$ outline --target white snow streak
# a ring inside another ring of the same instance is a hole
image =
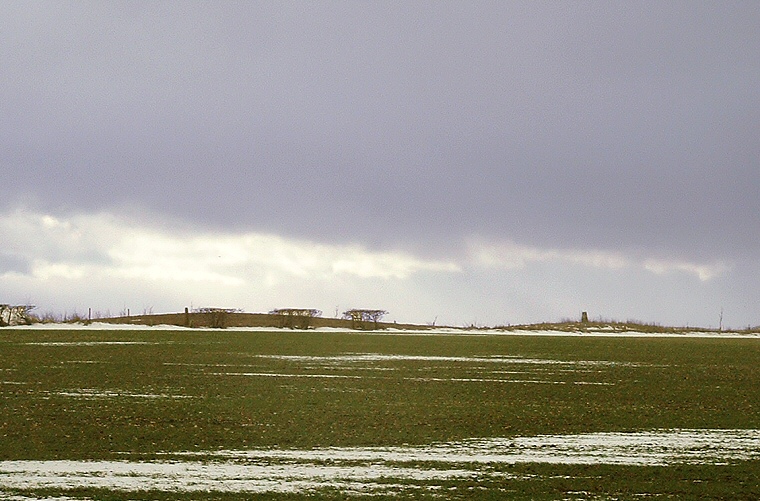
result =
[[[722,464],[760,458],[760,430],[658,430],[634,433],[600,433],[508,438],[477,439],[415,447],[364,447],[326,448],[306,450],[274,449],[165,453],[165,461],[0,461],[0,499],[15,499],[2,496],[2,491],[13,489],[44,489],[100,488],[119,491],[155,490],[173,492],[214,491],[225,492],[307,492],[323,488],[332,488],[344,492],[385,493],[413,489],[436,489],[441,481],[480,478],[502,479],[509,476],[497,470],[499,464],[534,463],[565,464],[600,464],[665,466],[676,464]]]

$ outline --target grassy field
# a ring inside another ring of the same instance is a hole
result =
[[[760,430],[760,339],[478,335],[432,335],[313,332],[22,330],[4,329],[0,331],[0,499],[180,499],[338,499],[347,497],[448,499],[760,499],[760,451],[752,441],[740,455],[713,460],[663,460],[658,463],[627,464],[613,461],[551,461],[533,455],[521,460],[462,460],[440,453],[442,445],[458,450],[477,439],[512,439],[541,436],[561,437],[600,433],[676,430]],[[71,479],[70,483],[14,481],[13,468],[59,468],[72,464],[108,469],[135,465],[243,468],[232,481],[266,466],[272,487],[247,488],[244,481],[234,493],[212,483],[205,489],[191,489],[147,482],[118,486]],[[331,469],[341,479],[354,478],[353,483],[324,482],[293,489],[284,488],[305,466]],[[363,488],[362,474],[373,478]]]

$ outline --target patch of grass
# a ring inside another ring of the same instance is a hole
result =
[[[160,452],[276,447],[385,446],[453,441],[471,438],[679,428],[760,429],[760,341],[753,339],[442,335],[381,335],[345,332],[67,331],[1,330],[0,345],[0,459],[121,459],[125,453],[144,459],[160,459]],[[506,470],[529,478],[482,483],[458,481],[441,491],[416,494],[421,500],[434,495],[457,499],[639,499],[642,492],[654,497],[686,499],[756,499],[759,489],[756,463],[729,466],[625,467],[599,466],[516,465]],[[336,362],[324,357],[359,353],[423,357]],[[136,493],[66,493],[100,499],[143,499]],[[239,495],[182,493],[182,499],[239,499]],[[265,495],[262,499],[312,499],[309,495]],[[145,493],[144,499],[177,499],[177,494]],[[315,499],[340,499],[343,493],[322,492]],[[488,361],[495,357],[514,357],[514,363]]]

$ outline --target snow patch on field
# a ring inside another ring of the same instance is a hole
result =
[[[327,327],[319,327],[309,332],[352,332],[360,334],[385,335],[447,335],[480,336],[486,335],[519,336],[545,336],[624,337],[677,337],[722,338],[760,338],[760,333],[756,332],[716,331],[700,331],[669,333],[626,331],[616,330],[612,327],[589,327],[586,331],[538,330],[471,329],[448,327],[409,329],[403,329],[391,328],[379,330],[367,330],[355,331],[343,328]],[[163,324],[159,325],[121,324],[94,321],[90,323],[55,323],[35,324],[24,326],[14,326],[13,329],[34,330],[93,330],[97,331],[110,330],[120,331],[139,330],[178,330],[190,332],[203,331],[210,331],[219,332],[214,328],[191,328],[180,326]],[[291,329],[276,327],[227,327],[226,331],[277,332],[292,332]]]
[[[280,493],[309,491],[324,488],[336,488],[342,491],[369,491],[402,487],[383,480],[398,479],[417,481],[445,480],[452,478],[467,478],[477,476],[477,472],[458,469],[422,469],[376,465],[342,466],[304,464],[241,464],[233,462],[162,461],[150,462],[107,461],[0,461],[0,487],[7,489],[42,489],[99,488],[122,491],[152,490],[178,492],[214,491],[221,492],[275,492]]]
[[[444,356],[365,353],[345,353],[325,356],[287,355],[244,355],[260,361],[278,360],[292,364],[292,369],[277,368],[269,371],[264,364],[200,364],[168,362],[164,365],[177,365],[193,367],[208,376],[227,377],[314,379],[340,379],[363,380],[394,379],[422,383],[452,382],[457,383],[494,383],[613,386],[618,381],[600,381],[568,380],[564,377],[554,378],[558,374],[599,374],[612,367],[641,367],[647,364],[598,360],[559,360],[532,358],[513,355],[465,356]],[[447,377],[440,372],[461,368],[462,364],[476,365],[470,368],[485,373],[470,377]],[[402,367],[408,371],[417,372],[418,376],[399,377],[392,375]],[[522,370],[506,370],[512,368]]]
[[[340,375],[330,374],[301,374],[279,373],[253,372],[224,372],[220,373],[210,373],[210,375],[219,376],[234,376],[257,377],[289,378],[315,378],[338,379],[365,379],[365,376]]]
[[[346,493],[397,493],[412,490],[440,488],[445,480],[500,479],[511,476],[497,470],[499,465],[523,463],[576,464],[608,464],[642,466],[665,466],[677,464],[723,464],[760,458],[760,430],[656,430],[636,433],[599,433],[507,438],[476,439],[425,446],[385,447],[336,447],[305,450],[287,449],[238,450],[165,453],[162,461],[0,461],[0,499],[37,499],[3,496],[2,492],[14,489],[34,490],[45,489],[99,488],[118,491],[156,490],[167,492],[194,492],[198,491],[266,493],[307,492],[327,488]]]
[[[306,363],[312,366],[307,369],[336,371],[338,370],[353,371],[357,370],[386,372],[395,368],[387,364],[404,362],[406,368],[413,368],[420,372],[436,369],[449,368],[440,364],[480,364],[479,370],[487,371],[493,377],[446,377],[436,376],[402,377],[403,381],[424,382],[497,383],[576,385],[589,385],[614,386],[615,382],[581,381],[572,381],[545,379],[552,374],[542,367],[547,366],[556,372],[585,373],[590,372],[594,369],[602,369],[617,366],[639,367],[639,364],[598,360],[575,360],[569,361],[496,355],[488,356],[430,356],[364,353],[350,353],[326,356],[274,355],[254,355],[254,358],[290,362],[297,366]],[[304,373],[290,372],[273,372],[233,370],[222,372],[207,372],[208,375],[223,376],[256,377],[351,379],[389,379],[384,375],[346,375],[321,372]],[[519,365],[522,371],[491,370],[490,367],[500,368],[499,365]],[[413,366],[405,362],[424,362],[423,366]],[[256,366],[227,365],[239,368]],[[515,375],[524,376],[519,378],[508,378]]]
[[[49,392],[51,395],[84,399],[116,398],[123,397],[147,399],[187,399],[195,397],[189,395],[171,394],[137,393],[129,392],[113,391],[90,389],[79,389],[67,391]]]
[[[502,383],[525,384],[546,384],[563,385],[567,384],[584,385],[612,386],[616,383],[581,381],[556,381],[550,380],[516,379],[476,378],[466,378],[416,377],[405,377],[400,379],[404,381],[425,382],[449,382]],[[222,376],[263,377],[281,378],[338,379],[382,379],[378,377],[351,375],[319,374],[264,373],[262,372],[220,372],[218,373],[209,373],[209,375]]]
[[[158,325],[152,326],[137,324],[121,324],[101,322],[94,321],[90,323],[37,323],[29,325],[15,326],[12,329],[31,330],[93,330],[97,331],[108,330],[189,330],[188,328],[174,325]]]
[[[138,345],[152,345],[169,344],[173,343],[169,341],[159,342],[135,341],[109,341],[99,340],[97,341],[52,341],[30,342],[22,342],[17,344],[29,346],[105,346]]]
[[[733,461],[760,458],[760,430],[656,430],[655,431],[624,433],[597,433],[570,435],[544,435],[529,437],[474,439],[458,442],[434,444],[430,446],[411,447],[330,448],[307,450],[281,450],[221,451],[186,454],[241,459],[272,459],[305,461],[433,462],[448,463],[502,463],[509,464],[535,462],[557,464],[609,464],[662,466],[679,463],[696,464],[720,464]]]
[[[519,356],[504,356],[500,355],[486,356],[431,356],[388,354],[358,353],[327,356],[270,355],[256,355],[257,358],[274,359],[297,362],[318,362],[328,364],[345,363],[415,361],[432,362],[490,363],[501,364],[559,365],[603,366],[624,365],[630,366],[636,364],[628,364],[620,362],[583,360],[575,361],[568,361],[545,359],[526,358]]]

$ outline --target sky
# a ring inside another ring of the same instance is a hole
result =
[[[77,2],[8,0],[0,8],[0,303],[37,305],[39,313],[181,311],[185,307],[226,307],[258,312],[287,307],[318,308],[331,318],[350,308],[384,308],[390,321],[488,326],[580,318],[634,320],[668,325],[741,328],[760,324],[760,3],[753,1],[467,1],[240,1]]]

